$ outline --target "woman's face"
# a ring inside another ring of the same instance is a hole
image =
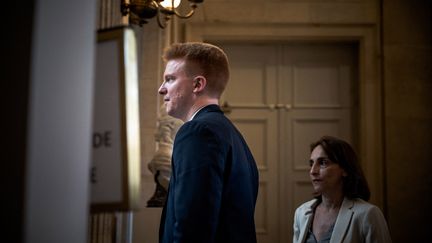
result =
[[[317,193],[322,194],[332,194],[336,192],[342,192],[343,188],[343,177],[347,176],[347,173],[336,163],[331,161],[323,149],[321,145],[317,145],[313,150],[310,157],[310,177],[314,188]]]

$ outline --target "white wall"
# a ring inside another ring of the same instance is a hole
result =
[[[87,234],[89,187],[90,148],[92,109],[95,35],[96,0],[81,0],[67,1],[41,0],[36,2],[33,36],[29,112],[27,154],[25,218],[25,242],[64,243],[84,243],[87,239]]]

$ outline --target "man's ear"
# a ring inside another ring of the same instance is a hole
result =
[[[206,78],[203,76],[196,76],[193,81],[194,89],[193,91],[196,92],[202,92],[206,86],[207,82]]]

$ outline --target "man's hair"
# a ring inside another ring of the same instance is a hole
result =
[[[176,43],[165,49],[163,56],[165,62],[176,59],[181,59],[185,60],[185,71],[188,76],[201,75],[205,77],[207,81],[207,89],[209,94],[217,96],[218,99],[225,89],[225,88],[229,78],[229,69],[228,58],[222,49],[212,44],[196,42],[190,42],[186,43]]]
[[[358,161],[357,156],[350,144],[342,140],[335,137],[328,136],[324,136],[318,140],[310,145],[311,152],[316,147],[320,145],[323,149],[331,161],[338,164],[347,174],[347,176],[343,178],[343,191],[345,196],[351,199],[358,198],[368,201],[370,197],[370,190],[368,184],[361,167]]]

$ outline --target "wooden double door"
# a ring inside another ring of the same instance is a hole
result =
[[[231,78],[222,99],[222,103],[228,116],[243,134],[251,149],[258,165],[260,174],[260,185],[255,217],[258,242],[265,243],[291,242],[294,211],[301,203],[312,198],[312,188],[309,178],[309,144],[323,135],[335,135],[355,144],[356,140],[358,106],[357,101],[357,50],[355,45],[339,43],[291,43],[287,44],[275,43],[221,43],[217,44],[225,50],[230,60]]]

